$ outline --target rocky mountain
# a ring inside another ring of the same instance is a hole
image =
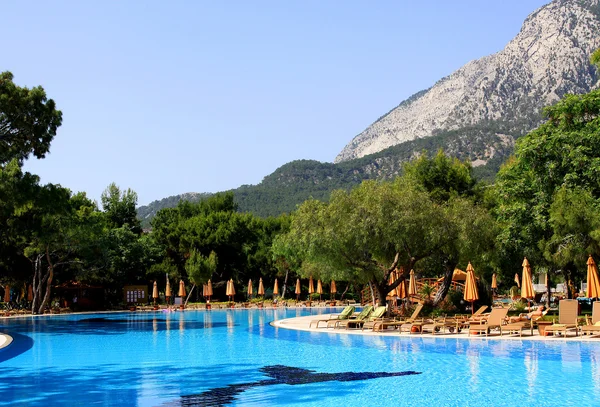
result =
[[[544,118],[540,111],[543,107],[554,103],[567,93],[578,94],[588,92],[598,85],[598,75],[589,62],[590,54],[600,46],[600,9],[599,0],[556,0],[530,14],[518,34],[502,51],[468,63],[457,71],[439,81],[430,88],[414,95],[380,118],[352,140],[338,155],[335,162],[341,162],[368,155],[405,142],[452,132],[459,138],[462,133],[468,133],[477,127],[482,148],[473,152],[473,165],[481,165],[503,152],[510,153],[514,139],[537,127]],[[453,150],[451,142],[444,149]]]

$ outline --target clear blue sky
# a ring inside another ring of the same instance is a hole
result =
[[[215,192],[257,183],[280,166],[295,159],[312,159],[330,162],[351,139],[379,117],[417,91],[427,88],[469,61],[501,50],[518,32],[524,19],[547,0],[506,0],[498,3],[478,0],[444,1],[346,1],[336,0],[278,1],[44,1],[3,0],[2,8],[0,71],[12,71],[18,86],[42,85],[63,112],[63,123],[45,160],[30,160],[25,168],[41,176],[43,182],[58,183],[75,191],[84,191],[95,200],[111,182],[138,192],[140,205],[183,192]]]

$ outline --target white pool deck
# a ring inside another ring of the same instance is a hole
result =
[[[571,332],[566,336],[540,336],[535,328],[533,336],[526,332],[521,336],[514,334],[510,335],[505,332],[501,335],[495,330],[489,336],[481,335],[468,335],[468,329],[464,329],[459,333],[409,333],[405,332],[401,333],[396,329],[390,329],[380,332],[374,332],[369,329],[361,330],[363,329],[327,328],[321,323],[319,328],[310,327],[311,321],[329,318],[328,314],[298,317],[274,321],[272,325],[279,328],[333,335],[351,335],[380,336],[402,338],[451,338],[471,340],[523,340],[546,341],[575,341],[596,342],[600,345],[600,336],[581,335],[575,336],[575,332]]]

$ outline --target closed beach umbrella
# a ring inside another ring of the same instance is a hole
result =
[[[406,280],[404,280],[397,286],[396,293],[398,297],[398,298],[403,299],[407,298]]]
[[[154,300],[155,303],[157,301],[155,300],[159,297],[157,284],[156,280],[153,285],[152,297]]]
[[[410,275],[409,286],[408,291],[408,295],[415,295],[417,294],[416,281],[414,270],[411,270]]]
[[[230,279],[230,288],[231,296],[235,296],[236,293],[234,285],[233,279]]]
[[[265,294],[265,292],[262,278],[259,279],[259,284],[257,294],[260,296],[264,296]]]
[[[207,291],[206,295],[210,298],[213,294],[212,282],[209,278],[207,285]]]
[[[169,279],[167,277],[167,288],[165,288],[165,297],[169,298],[170,296],[171,298],[171,283],[169,283]]]
[[[274,282],[273,295],[279,295],[279,292],[278,281],[276,278]]]
[[[203,284],[203,287],[202,296],[205,297],[207,296],[207,284]]]
[[[474,273],[474,270],[470,262],[469,263],[467,269],[467,277],[465,281],[465,286],[463,299],[471,303],[472,314],[473,312],[473,302],[479,299],[478,294]]]
[[[497,278],[495,272],[492,276],[491,288],[493,289],[497,289]]]
[[[8,303],[9,301],[10,303],[10,287],[9,285],[5,285],[4,290],[4,302]]]
[[[396,280],[396,272],[394,271],[392,271],[389,276],[388,281],[388,285],[390,285],[390,286],[394,284]],[[393,297],[397,296],[397,288],[396,288],[392,290],[386,294],[391,297]]]
[[[33,292],[32,285],[30,285],[28,286],[27,301],[29,302],[33,301]]]
[[[247,293],[249,298],[251,298],[253,293],[252,282],[252,281],[250,278],[248,285]]]
[[[320,300],[321,300],[321,296],[323,293],[322,283],[320,279],[317,282],[317,292],[319,295]]]
[[[523,270],[521,282],[522,282],[521,287],[521,298],[530,299],[535,298],[535,293],[532,280],[531,273],[531,267],[526,257],[524,260],[522,264]]]
[[[186,296],[186,292],[185,285],[183,281],[184,280],[180,280],[179,289],[178,295],[181,297],[185,297]]]
[[[600,298],[600,283],[598,277],[598,272],[596,264],[594,260],[590,254],[587,263],[587,287],[586,294],[588,298]]]
[[[226,284],[226,296],[230,297],[232,295],[231,292],[231,284],[229,283],[232,283],[228,280]]]
[[[515,276],[514,280],[517,285],[518,288],[519,286],[519,289],[521,285],[520,284],[518,273],[516,273]]]
[[[297,296],[297,301],[298,299],[298,298],[301,293],[301,288],[300,279],[297,279],[296,287],[295,289],[295,293]]]
[[[337,292],[336,285],[334,280],[332,280],[331,283],[330,287],[330,291],[332,296],[332,299],[335,299],[335,293]]]
[[[309,279],[308,293],[311,294],[315,292],[314,288],[314,284],[312,276]]]

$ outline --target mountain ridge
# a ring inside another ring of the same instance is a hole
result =
[[[350,141],[338,155],[334,162],[339,162],[371,154],[402,142],[430,136],[440,131],[459,130],[464,127],[479,125],[485,122],[527,117],[527,122],[511,127],[510,132],[515,138],[537,127],[542,121],[541,108],[556,102],[567,93],[585,93],[597,86],[598,75],[588,60],[592,51],[600,46],[600,37],[596,34],[600,29],[600,7],[597,0],[556,0],[531,13],[525,20],[519,33],[500,51],[469,62],[449,75],[439,80],[431,87],[413,95],[374,122]]]

